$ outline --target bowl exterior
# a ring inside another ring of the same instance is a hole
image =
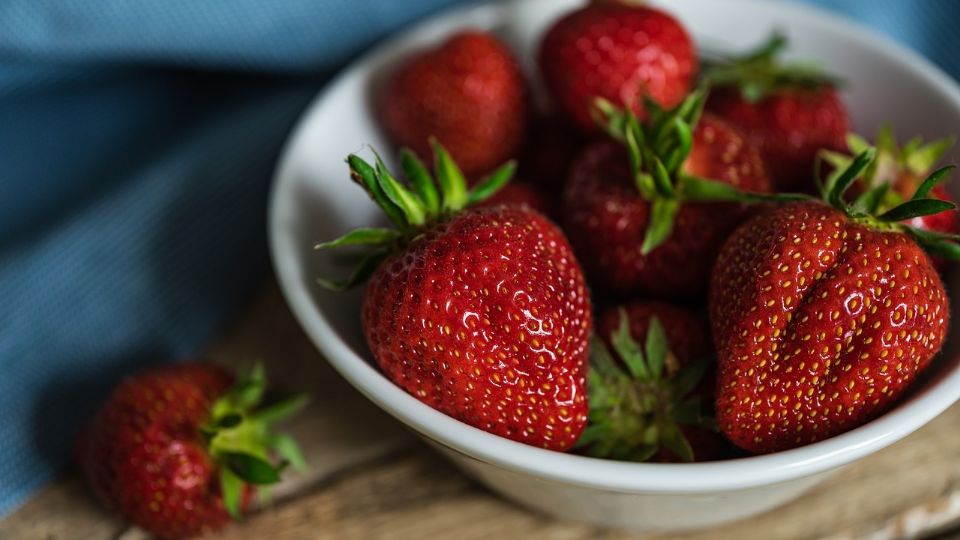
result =
[[[523,471],[510,470],[478,460],[450,448],[432,444],[445,456],[465,472],[505,498],[559,520],[647,532],[693,529],[712,526],[756,515],[792,501],[839,470],[835,469],[783,482],[737,490],[707,491],[700,493],[665,493],[661,491],[630,492],[599,489],[535,476]]]

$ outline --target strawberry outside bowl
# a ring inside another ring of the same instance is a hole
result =
[[[534,74],[533,56],[540,38],[553,19],[581,4],[578,0],[521,0],[470,6],[443,13],[378,46],[341,74],[314,102],[291,137],[277,170],[270,203],[269,234],[274,266],[284,294],[301,326],[335,369],[364,395],[424,438],[466,472],[504,496],[526,506],[563,519],[640,530],[665,530],[703,527],[760,513],[792,500],[843,467],[893,443],[926,424],[960,398],[960,374],[955,321],[945,350],[897,407],[867,425],[816,444],[775,454],[708,463],[672,464],[618,462],[544,450],[491,435],[429,408],[381,375],[363,341],[360,325],[361,289],[345,293],[329,292],[316,283],[319,276],[340,276],[347,271],[334,254],[314,251],[314,244],[381,220],[378,208],[349,180],[344,157],[369,145],[386,150],[388,146],[376,120],[371,97],[389,69],[410,52],[439,41],[461,27],[491,29],[513,47],[530,75]],[[893,123],[902,136],[922,135],[929,140],[953,133],[960,124],[960,88],[947,76],[924,59],[856,25],[816,9],[768,0],[665,0],[660,2],[689,28],[702,51],[743,51],[764,40],[773,29],[785,32],[792,42],[792,56],[815,59],[848,82],[844,94],[857,132],[871,134],[884,122]]]

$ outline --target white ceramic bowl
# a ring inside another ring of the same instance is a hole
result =
[[[493,29],[518,50],[530,72],[538,38],[554,18],[580,4],[578,0],[521,0],[463,8],[438,16],[377,47],[333,81],[308,110],[285,151],[276,176],[271,202],[270,235],[274,265],[285,295],[301,325],[332,365],[368,398],[428,440],[464,470],[508,498],[563,519],[648,530],[700,527],[759,513],[793,499],[835,471],[900,439],[922,426],[960,398],[960,371],[952,344],[904,402],[883,417],[853,431],[810,446],[766,456],[703,464],[638,464],[595,459],[543,450],[485,433],[429,408],[390,382],[375,367],[362,339],[359,321],[360,292],[330,293],[316,284],[316,277],[342,274],[328,253],[314,252],[312,245],[378,219],[378,211],[360,189],[349,182],[344,157],[368,145],[388,149],[374,119],[369,97],[387,68],[415,48],[436,42],[460,27],[470,26]],[[741,51],[762,41],[775,28],[790,35],[794,55],[819,59],[850,82],[846,97],[858,131],[870,134],[885,120],[893,123],[901,135],[943,136],[960,127],[960,90],[947,76],[918,56],[852,24],[815,9],[766,0],[672,0],[662,2],[688,26],[703,49]]]

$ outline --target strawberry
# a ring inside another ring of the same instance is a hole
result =
[[[704,95],[697,91],[678,108],[667,113],[649,102],[650,122],[642,127],[628,110],[626,115],[605,105],[610,135],[623,142],[603,141],[590,146],[574,161],[564,192],[563,213],[567,232],[594,285],[617,294],[642,294],[677,299],[696,298],[706,290],[710,265],[726,236],[746,217],[746,208],[739,203],[709,204],[700,200],[738,199],[737,190],[764,193],[771,189],[758,154],[733,127],[707,114],[697,122]]]
[[[900,147],[890,126],[885,126],[878,132],[875,142],[877,153],[875,162],[863,172],[855,186],[862,197],[857,204],[870,206],[866,210],[874,212],[887,210],[909,199],[919,187],[923,179],[932,174],[943,174],[953,166],[948,166],[932,172],[934,166],[954,143],[953,137],[944,138],[925,144],[921,138],[915,137]],[[960,233],[957,212],[953,210],[930,215],[919,216],[908,219],[906,224],[918,229],[948,234]],[[834,171],[841,171],[849,166],[854,156],[823,150],[822,155]],[[847,146],[857,155],[871,145],[866,140],[854,134],[847,136]],[[935,198],[953,202],[944,185],[938,184],[931,189],[929,195]]]
[[[552,214],[552,209],[546,197],[534,186],[528,183],[515,182],[511,182],[500,189],[488,199],[479,204],[486,207],[505,204],[522,206],[528,209],[537,211],[545,215]]]
[[[583,145],[583,138],[563,119],[555,115],[551,115],[539,119],[534,123],[528,142],[519,163],[519,175],[526,178],[549,194],[555,194],[561,191],[570,165],[574,157]]]
[[[430,152],[430,137],[435,137],[447,147],[467,175],[472,178],[490,171],[504,161],[517,156],[525,140],[529,110],[529,100],[524,79],[514,55],[491,34],[473,29],[458,33],[436,48],[418,54],[401,65],[392,75],[379,97],[379,109],[384,129],[396,145],[409,147],[422,156]]]
[[[951,238],[903,225],[902,220],[954,208],[952,204],[926,196],[943,175],[928,177],[913,198],[877,217],[843,201],[844,192],[873,160],[874,149],[866,149],[840,174],[831,176],[824,188],[824,201],[810,200],[790,203],[753,218],[738,229],[722,248],[711,277],[710,314],[718,357],[717,418],[719,428],[733,443],[751,452],[766,453],[809,444],[858,427],[891,407],[939,351],[946,333],[949,314],[948,299],[941,280],[919,242],[935,252],[959,257],[960,248]]]
[[[598,131],[590,113],[595,98],[600,97],[619,105],[630,106],[639,117],[645,116],[641,97],[646,96],[664,107],[671,108],[679,104],[690,91],[698,68],[698,59],[693,41],[682,25],[670,15],[657,9],[624,1],[595,1],[561,18],[548,30],[539,49],[538,64],[547,88],[557,107],[585,132],[594,134]]]
[[[598,325],[602,338],[594,341],[591,368],[589,375],[590,422],[578,443],[590,456],[635,461],[690,461],[717,458],[723,442],[711,428],[712,422],[704,410],[712,401],[711,385],[703,384],[702,378],[712,363],[706,331],[700,321],[691,313],[679,307],[657,302],[635,302],[608,310],[600,315]],[[615,361],[607,347],[613,347]],[[642,348],[636,340],[646,344]]]
[[[783,64],[777,58],[787,45],[786,37],[775,34],[768,42],[757,50],[739,58],[727,59],[705,71],[712,85],[712,91],[706,109],[738,126],[761,151],[775,186],[781,191],[814,192],[814,168],[817,152],[822,149],[844,151],[849,122],[847,111],[837,91],[837,81],[804,64]]]
[[[585,382],[591,309],[584,277],[562,232],[541,214],[515,204],[471,209],[466,207],[488,197],[513,174],[510,163],[467,192],[465,178],[448,153],[436,144],[436,181],[411,152],[403,152],[401,161],[411,183],[408,187],[392,176],[378,156],[373,167],[353,154],[348,159],[352,175],[392,220],[396,229],[361,229],[320,247],[364,244],[371,254],[350,280],[332,286],[351,286],[370,276],[363,298],[362,327],[369,348],[387,378],[427,405],[475,427],[524,443],[561,451],[572,447],[585,425],[587,409]]]
[[[170,539],[191,537],[220,529],[248,505],[252,492],[250,485],[265,485],[279,481],[279,465],[270,462],[270,454],[276,452],[293,463],[302,465],[302,458],[292,438],[268,431],[272,423],[293,413],[304,404],[304,397],[299,397],[255,412],[266,386],[262,371],[256,368],[246,380],[230,389],[234,378],[221,368],[210,364],[186,363],[155,368],[128,378],[116,388],[81,435],[77,447],[77,463],[91,486],[104,502],[135,524],[157,536]]]

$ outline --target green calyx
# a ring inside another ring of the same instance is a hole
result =
[[[266,487],[279,481],[281,471],[289,465],[301,470],[306,468],[305,461],[295,440],[288,435],[274,432],[272,428],[278,421],[288,418],[303,408],[307,402],[306,395],[299,395],[269,406],[258,409],[266,390],[266,381],[262,367],[257,365],[230,390],[213,404],[209,421],[200,428],[209,452],[219,467],[221,492],[225,509],[235,520],[240,518],[244,490],[247,484],[259,487],[261,500],[269,496]]]
[[[898,192],[896,184],[901,180],[908,182],[906,186],[930,175],[934,166],[955,143],[955,137],[948,137],[925,143],[921,137],[915,137],[900,147],[890,125],[885,125],[878,131],[873,144],[862,137],[852,133],[847,135],[847,145],[851,153],[847,154],[826,150],[821,151],[819,157],[836,171],[847,169],[857,155],[871,148],[875,149],[876,157],[858,177],[857,181],[864,192],[874,189],[886,189],[882,197],[878,197],[878,208],[891,208],[904,201],[904,197]],[[934,186],[930,184],[929,189],[921,192],[921,196],[926,196]],[[933,175],[940,175],[944,169],[953,168],[949,166],[934,172]]]
[[[647,461],[663,450],[668,450],[684,461],[694,461],[694,451],[680,428],[685,425],[715,430],[715,422],[706,412],[698,397],[690,394],[702,378],[709,364],[709,359],[704,359],[680,368],[676,359],[669,351],[665,333],[657,318],[652,318],[643,348],[631,337],[627,313],[621,309],[620,326],[611,337],[611,343],[622,364],[613,358],[603,341],[594,335],[591,346],[591,368],[588,374],[588,386],[590,406],[589,423],[576,445],[595,457],[631,461]]]
[[[693,147],[693,133],[705,105],[707,90],[703,86],[694,91],[678,106],[671,110],[665,110],[652,100],[645,98],[644,107],[648,118],[642,124],[629,107],[620,108],[599,97],[595,102],[593,111],[596,120],[608,135],[625,146],[629,157],[631,174],[641,196],[651,204],[650,217],[640,252],[646,255],[662,244],[669,236],[682,203],[687,201],[756,203],[757,202],[794,200],[801,196],[789,194],[759,194],[744,192],[724,182],[703,178],[684,172],[683,167]]]
[[[910,226],[902,222],[919,217],[957,209],[955,203],[928,196],[936,186],[947,181],[954,165],[948,165],[926,174],[953,143],[952,139],[944,139],[925,145],[917,138],[902,148],[898,148],[889,127],[879,133],[876,148],[856,135],[848,137],[848,145],[855,155],[850,156],[830,151],[820,151],[819,158],[831,166],[832,171],[825,181],[818,179],[823,200],[855,221],[879,230],[887,230],[910,234],[920,245],[932,253],[953,260],[960,260],[960,236],[929,231]],[[922,179],[910,198],[903,197],[893,190],[895,179],[903,171]],[[852,185],[860,181],[862,193],[850,202],[845,195]],[[816,168],[819,173],[821,168],[819,163]]]
[[[825,86],[839,86],[842,82],[837,78],[826,74],[815,65],[807,62],[784,63],[778,58],[788,46],[788,40],[783,34],[774,33],[767,41],[756,49],[738,57],[731,57],[707,62],[702,76],[712,85],[718,87],[738,87],[743,98],[749,102],[756,102],[777,91],[793,89],[814,89]]]
[[[489,198],[510,181],[516,169],[516,162],[509,161],[479,182],[473,189],[468,189],[466,178],[448,152],[437,141],[431,140],[434,156],[434,173],[432,174],[418,157],[407,148],[400,151],[400,160],[406,181],[401,180],[392,174],[377,152],[373,151],[375,160],[373,165],[352,153],[347,159],[352,179],[364,188],[373,201],[382,209],[394,225],[394,229],[378,228],[359,228],[337,239],[316,245],[315,250],[348,246],[360,246],[364,248],[364,255],[352,275],[343,281],[317,280],[325,287],[336,290],[345,290],[364,282],[383,260],[431,226],[467,208]]]

